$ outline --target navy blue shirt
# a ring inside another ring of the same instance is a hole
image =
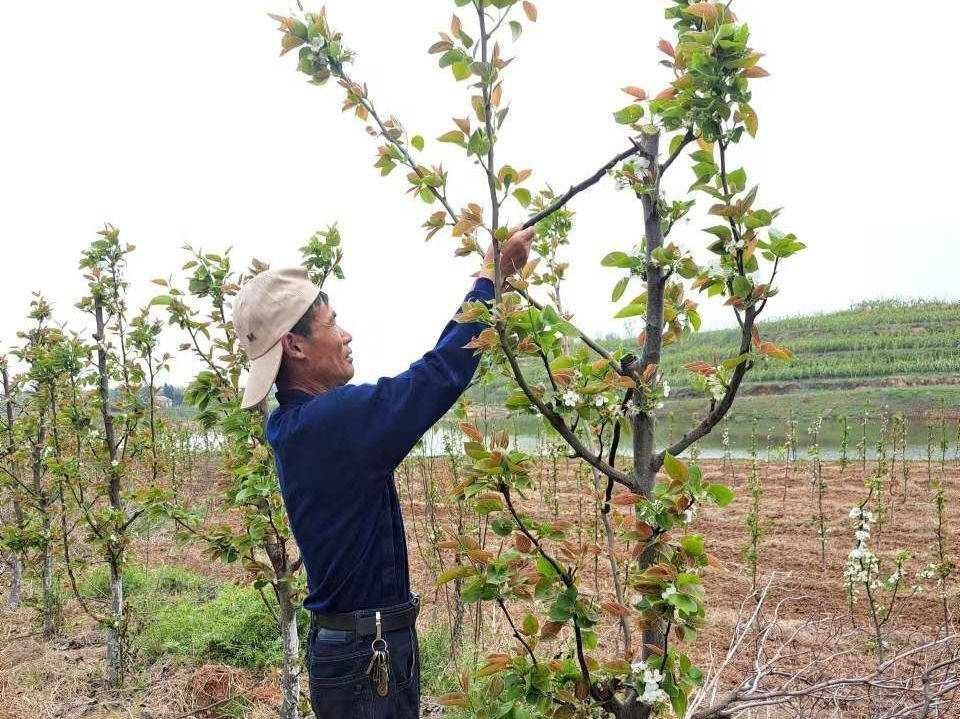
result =
[[[305,608],[320,612],[344,612],[388,606],[408,601],[410,592],[406,545],[399,500],[393,472],[425,432],[445,414],[467,387],[480,361],[477,353],[463,347],[484,328],[480,324],[449,321],[434,348],[396,377],[380,379],[376,384],[345,385],[315,396],[298,390],[276,392],[279,405],[270,415],[265,434],[275,452],[280,488],[293,533],[301,552],[309,581]],[[494,293],[491,280],[479,279],[465,300],[491,302]]]

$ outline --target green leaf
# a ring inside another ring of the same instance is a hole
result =
[[[728,486],[717,483],[712,483],[707,485],[705,490],[708,497],[716,504],[720,507],[724,507],[730,504],[734,497],[734,493]]]
[[[537,634],[539,631],[539,621],[536,616],[529,612],[524,618],[521,627],[522,631],[525,635],[530,636]]]
[[[632,104],[614,113],[613,116],[617,123],[630,125],[636,123],[642,116],[644,111],[642,105],[638,104]]]
[[[619,319],[643,315],[646,310],[646,306],[641,304],[629,304],[623,308],[614,315],[614,319]]]
[[[478,601],[481,597],[486,583],[484,577],[478,577],[478,578],[466,586],[461,591],[461,596],[464,602],[471,603]]]
[[[617,281],[612,293],[611,301],[615,302],[619,300],[622,296],[629,283],[630,276],[626,276]]]
[[[517,21],[510,21],[509,25],[511,29],[512,37],[513,41],[515,41],[521,36],[522,30],[522,25]]]
[[[519,392],[510,395],[504,402],[504,406],[509,409],[518,409],[530,407],[531,403],[528,397],[523,392]]]
[[[636,262],[635,259],[623,252],[619,251],[615,251],[607,254],[601,261],[601,265],[607,267],[632,268]]]
[[[756,112],[748,104],[744,103],[739,106],[740,115],[743,119],[744,124],[751,137],[755,137],[758,129],[758,118]]]
[[[424,139],[421,135],[416,135],[411,139],[411,143],[413,147],[417,149],[418,151],[422,151],[424,147]]]
[[[730,227],[725,225],[718,225],[703,229],[706,232],[714,235],[724,242],[729,241],[732,237],[732,233]]]
[[[684,134],[676,134],[671,140],[669,146],[669,150],[670,156],[674,154],[680,146],[684,138]]]
[[[570,587],[558,595],[548,614],[551,620],[558,622],[568,622],[574,613],[577,595],[577,591],[576,587]]]
[[[735,368],[741,364],[749,358],[749,353],[744,353],[734,358],[730,359],[724,361],[721,366],[725,369],[731,370]]]
[[[735,294],[742,297],[746,297],[752,290],[752,284],[748,279],[741,275],[736,275],[733,280],[733,290]]]
[[[475,506],[475,511],[481,516],[489,514],[493,512],[498,512],[503,510],[504,506],[502,502],[499,498],[491,498],[478,501]]]
[[[746,173],[743,168],[739,168],[729,173],[728,178],[729,188],[734,192],[741,192],[745,187],[747,179]]]
[[[691,534],[683,537],[680,541],[680,545],[686,553],[696,556],[702,555],[704,553],[705,545],[705,537],[701,534]]]
[[[476,573],[475,569],[469,565],[459,566],[449,568],[439,573],[436,580],[436,586],[439,587],[453,580],[475,575]]]
[[[514,198],[525,208],[531,203],[531,192],[525,188],[517,188],[512,193]]]
[[[686,483],[689,477],[688,469],[686,464],[669,453],[665,453],[663,467],[669,477],[674,480],[681,482]]]
[[[465,146],[465,141],[463,133],[458,130],[452,130],[438,137],[437,140],[440,142],[457,144],[461,146]]]
[[[461,81],[470,77],[471,73],[469,63],[465,61],[457,61],[452,64],[451,68],[454,76],[457,81]]]
[[[480,442],[466,442],[464,445],[464,452],[470,457],[474,459],[482,459],[487,458],[491,455]]]

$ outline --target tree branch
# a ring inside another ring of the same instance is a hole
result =
[[[652,157],[636,144],[616,155],[593,174],[584,180],[571,187],[548,207],[529,218],[521,227],[526,228],[530,227],[563,207],[575,196],[598,182],[619,162],[635,154],[640,154],[653,162],[656,158]]]
[[[744,377],[750,366],[749,360],[745,360],[735,368],[726,392],[720,402],[713,406],[707,416],[694,429],[687,433],[669,448],[659,453],[654,459],[655,469],[659,470],[662,465],[665,454],[669,453],[674,456],[678,456],[693,443],[710,433],[730,409]],[[752,331],[757,313],[753,308],[748,308],[745,317],[741,335],[740,354],[749,353],[752,339]]]
[[[565,421],[533,392],[519,366],[516,358],[508,343],[506,332],[501,323],[496,326],[502,348],[517,382],[526,397],[530,400],[577,454],[581,458],[610,478],[628,487],[632,486],[630,476],[605,463],[602,458],[590,452],[571,429],[566,425]]]

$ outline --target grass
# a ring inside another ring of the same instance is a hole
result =
[[[261,671],[280,664],[282,660],[282,647],[277,625],[258,593],[250,587],[228,585],[219,588],[213,598],[205,602],[188,593],[172,599],[158,595],[145,598],[136,611],[142,617],[143,625],[136,639],[137,646],[151,660],[166,654],[181,655],[199,663],[210,661],[228,664],[256,671]]]
[[[123,571],[124,591],[130,606],[134,634],[133,644],[143,659],[151,663],[165,656],[175,656],[196,664],[212,661],[257,671],[280,665],[282,658],[282,649],[275,621],[257,591],[250,587],[214,582],[200,574],[173,565],[162,565],[148,569],[140,565],[130,565]],[[432,696],[458,690],[458,669],[452,665],[449,633],[444,625],[426,625],[418,632],[421,655],[421,677],[424,694]],[[98,568],[79,577],[79,587],[84,596],[100,600],[109,600],[109,574],[105,568]],[[299,620],[301,642],[305,641],[309,620],[307,613],[301,609]]]
[[[124,591],[129,604],[134,648],[145,659],[152,662],[164,656],[176,656],[194,663],[219,662],[256,671],[279,665],[282,660],[282,646],[276,622],[258,592],[253,587],[216,583],[201,575],[179,567],[164,565],[148,569],[138,565],[131,565],[124,569]],[[109,600],[109,575],[104,567],[80,577],[78,584],[83,595],[98,600]],[[305,611],[299,618],[301,639],[305,639],[308,620]]]
[[[876,406],[892,405],[902,412],[920,413],[934,409],[945,392],[957,398],[952,379],[960,374],[960,304],[931,301],[889,301],[860,303],[845,311],[762,321],[759,326],[763,340],[783,345],[795,354],[793,361],[759,361],[747,376],[737,405],[743,412],[766,414],[752,408],[775,407],[777,416],[785,416],[791,410],[812,415],[832,407],[848,414],[861,411],[865,401]],[[702,397],[686,407],[692,375],[682,365],[695,361],[717,362],[737,355],[739,328],[694,333],[680,343],[666,347],[659,367],[676,390],[670,410],[682,415],[701,410],[704,403]],[[506,396],[507,382],[500,379],[485,387],[474,387],[469,394],[476,403],[499,404]],[[609,348],[636,349],[634,339],[610,335],[600,341]],[[530,361],[524,369],[532,383],[547,383],[543,365]],[[773,400],[755,395],[760,393],[777,395]],[[815,399],[819,408],[811,409],[811,399]]]

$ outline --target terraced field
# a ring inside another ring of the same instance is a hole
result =
[[[911,417],[923,417],[944,408],[948,416],[955,417],[960,411],[960,303],[885,301],[862,303],[843,311],[775,320],[761,323],[762,338],[788,347],[796,355],[792,361],[759,361],[749,374],[734,412],[737,417],[756,416],[771,420],[792,416],[802,419],[825,413],[855,415],[867,409],[888,406]],[[681,417],[703,411],[704,399],[690,390],[691,375],[682,366],[688,362],[722,360],[736,355],[739,341],[737,328],[698,333],[665,350],[661,366],[674,390],[667,409]],[[503,396],[506,386],[500,381],[470,390],[473,401],[494,404]],[[632,338],[605,337],[600,341],[609,348],[635,346]],[[527,371],[535,383],[547,380],[541,366],[531,363]]]

